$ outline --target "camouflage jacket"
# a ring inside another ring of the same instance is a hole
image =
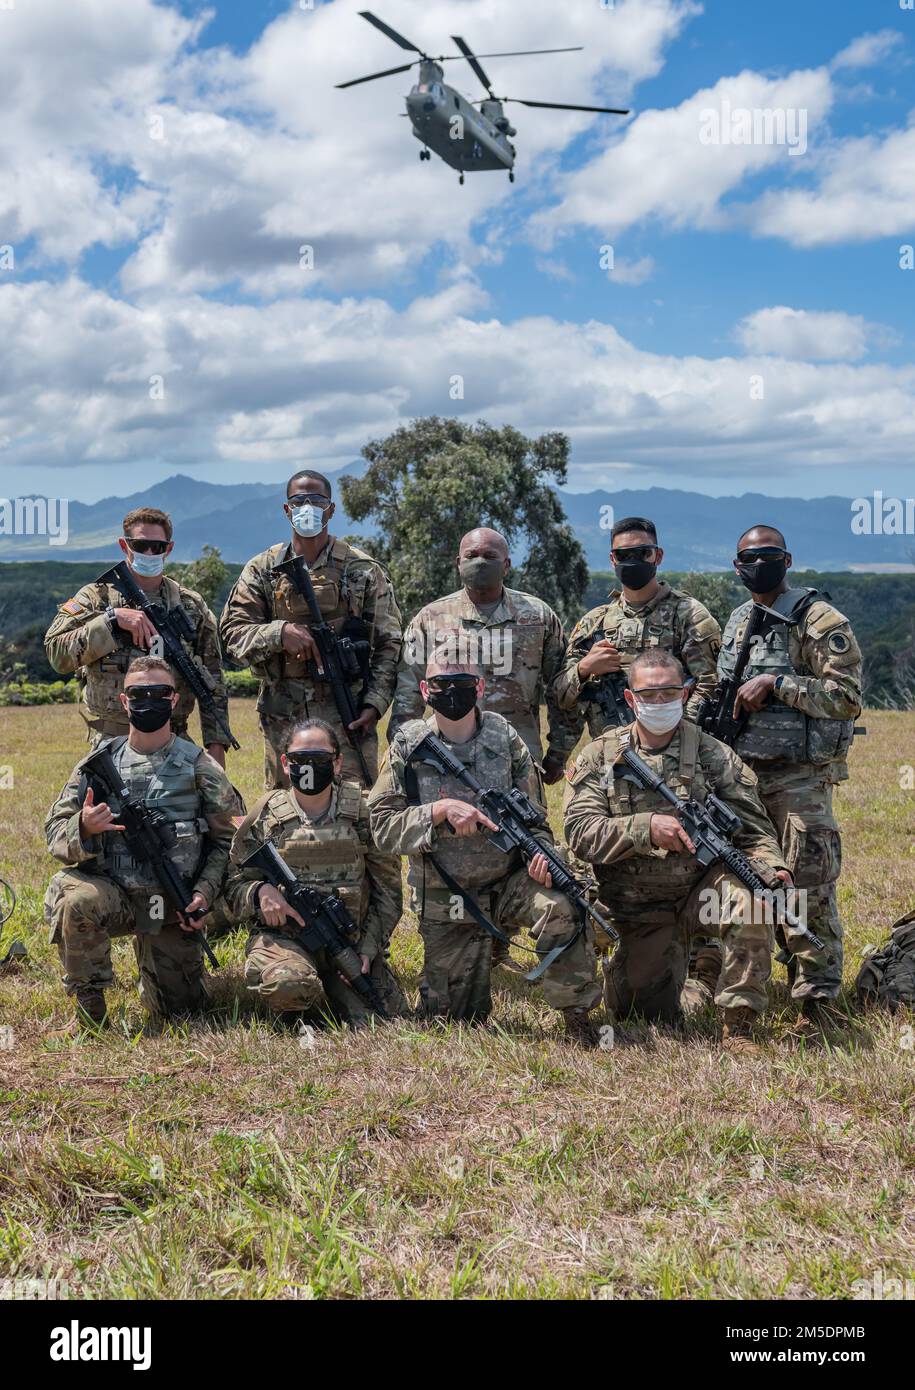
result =
[[[553,610],[540,599],[517,590],[504,589],[500,603],[488,617],[479,611],[464,588],[425,606],[407,626],[388,733],[411,719],[422,718],[425,710],[418,683],[433,655],[480,666],[487,682],[480,708],[501,714],[518,731],[536,763],[541,761],[540,705],[547,703],[548,746],[564,760],[575,746],[579,732],[575,721],[560,713],[552,692],[552,682],[562,667],[566,645],[561,622]]]
[[[225,649],[235,660],[250,665],[262,680],[258,709],[263,714],[287,715],[290,693],[297,709],[311,703],[332,704],[328,683],[282,648],[282,631],[285,622],[309,625],[310,617],[306,603],[285,576],[272,575],[273,567],[293,557],[291,542],[280,542],[248,561],[229,596],[219,623]],[[365,623],[371,648],[369,677],[361,700],[384,714],[392,700],[402,639],[401,617],[389,582],[381,566],[366,553],[333,536],[309,571],[323,617],[339,633],[348,619],[360,619]]]
[[[490,711],[478,715],[476,735],[465,743],[454,744],[441,737],[434,713],[425,720],[412,720],[398,729],[387,750],[378,779],[368,798],[373,836],[380,849],[410,856],[409,881],[416,888],[423,880],[423,857],[431,852],[458,881],[472,891],[490,886],[522,865],[520,853],[502,854],[480,834],[461,838],[432,823],[432,802],[447,797],[474,804],[473,794],[458,778],[444,777],[426,764],[411,763],[416,785],[408,773],[408,755],[429,732],[436,733],[485,788],[518,788],[537,803],[541,801],[539,780],[533,761],[520,735],[501,715]],[[549,830],[534,832],[543,843],[553,845]]]
[[[774,606],[782,613],[798,612],[801,616],[790,628],[780,624],[754,644],[743,681],[761,674],[775,675],[780,684],[763,710],[752,713],[734,747],[738,754],[761,771],[777,772],[779,765],[822,767],[833,782],[847,778],[847,754],[853,734],[853,722],[861,711],[862,656],[847,618],[813,590],[791,590],[779,597]],[[726,626],[717,667],[721,678],[732,673],[752,606],[752,599],[733,611]]]
[[[719,625],[705,607],[694,598],[662,581],[657,594],[645,604],[631,605],[619,590],[612,591],[607,603],[590,611],[579,620],[570,637],[565,661],[554,685],[554,694],[562,710],[572,711],[580,707],[595,738],[603,732],[603,720],[598,707],[583,694],[577,666],[594,641],[605,637],[613,642],[622,655],[622,671],[627,672],[632,660],[640,651],[655,647],[670,651],[682,662],[688,675],[694,677],[697,683],[687,706],[687,717],[694,717],[702,697],[712,691],[716,683],[716,665],[721,637]]]
[[[260,929],[255,898],[263,880],[254,869],[244,870],[239,866],[268,839],[273,840],[280,855],[303,882],[323,893],[334,892],[340,896],[361,933],[358,950],[372,959],[385,951],[400,914],[400,905],[391,895],[386,869],[389,857],[378,852],[371,837],[366,793],[357,782],[345,781],[335,785],[327,812],[312,820],[301,807],[291,789],[274,790],[263,796],[235,833],[225,893],[230,909],[238,920],[250,920],[253,930]]]
[[[124,742],[115,759],[125,780],[154,809],[160,810],[173,826],[176,844],[173,862],[186,876],[192,891],[201,891],[212,905],[221,890],[233,835],[232,817],[236,806],[235,793],[229,778],[209,754],[177,736],[162,748],[142,755]],[[50,853],[67,866],[110,877],[132,894],[143,894],[146,871],[125,854],[122,832],[112,831],[82,841],[79,821],[86,790],[85,775],[81,759],[48,814],[44,829]],[[189,786],[184,787],[177,779],[163,774],[174,764],[177,751],[188,752],[190,764]]]
[[[65,676],[76,671],[80,685],[80,712],[91,730],[110,736],[128,732],[129,724],[118,697],[122,690],[127,667],[134,657],[148,654],[145,648],[134,647],[129,633],[119,629],[113,635],[104,614],[104,608],[127,606],[116,588],[94,582],[83,587],[60,608],[44,639],[47,657],[54,670]],[[152,596],[169,610],[182,606],[197,632],[192,646],[185,646],[213,694],[217,710],[228,725],[228,706],[214,615],[199,594],[164,576],[158,593]],[[193,693],[175,672],[179,701],[171,722],[176,731],[185,731],[196,701]],[[225,735],[206,713],[201,710],[202,744],[218,743],[228,747]]]
[[[706,873],[690,853],[677,854],[651,845],[651,815],[673,813],[659,794],[615,775],[621,746],[619,730],[611,729],[586,747],[569,770],[564,800],[564,829],[569,847],[576,856],[593,866],[599,883],[613,889],[607,900],[637,907],[638,902],[680,901]],[[757,793],[757,776],[730,749],[688,721],[682,721],[668,746],[657,752],[640,747],[636,725],[628,731],[641,758],[679,795],[703,800],[711,791],[741,818],[742,828],[734,842],[741,851],[778,870],[786,867],[777,836]]]

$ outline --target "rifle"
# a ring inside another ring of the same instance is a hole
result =
[[[547,825],[546,811],[531,801],[520,789],[486,789],[454,754],[431,732],[423,738],[410,755],[410,760],[428,764],[444,775],[452,775],[474,792],[479,809],[499,827],[497,832],[483,831],[486,839],[506,855],[519,849],[526,865],[538,854],[544,855],[548,864],[553,886],[563,893],[585,914],[591,917],[614,942],[619,942],[619,935],[588,900],[584,886],[573,876],[555,850],[540,843],[530,831]],[[545,964],[550,964],[559,952],[550,951]],[[547,966],[543,965],[527,978],[536,978]]]
[[[790,627],[796,620],[793,615],[786,617],[772,608],[754,601],[738,652],[733,672],[718,683],[712,693],[704,697],[698,708],[696,722],[701,729],[733,748],[746,725],[750,712],[745,710],[739,717],[734,715],[734,701],[743,681],[743,675],[752,654],[752,646],[756,638],[764,636],[780,622]]]
[[[373,982],[362,971],[362,962],[350,941],[359,932],[341,899],[334,893],[324,894],[301,882],[279,854],[273,841],[268,839],[241,864],[242,869],[255,869],[273,886],[283,892],[287,901],[306,922],[305,928],[295,932],[295,938],[306,950],[326,952],[334,966],[381,1019],[389,1018],[384,1003]],[[293,931],[287,919],[286,931]]]
[[[102,574],[95,583],[117,586],[129,605],[142,611],[154,627],[162,643],[163,656],[178,673],[194,695],[202,712],[205,711],[229,741],[233,749],[238,750],[240,746],[226,722],[218,711],[212,692],[203,677],[200,669],[184,648],[183,641],[193,642],[196,632],[184,609],[179,606],[169,611],[162,602],[152,602],[136,582],[126,562],[121,561]]]
[[[681,799],[635,752],[630,745],[621,752],[621,760],[628,770],[629,780],[658,793],[672,808],[695,846],[695,857],[701,867],[706,868],[720,861],[732,875],[768,906],[774,905],[774,894],[782,883],[774,870],[759,872],[745,854],[731,842],[742,826],[740,817],[712,793],[708,793],[704,805],[693,798]],[[779,914],[785,927],[808,941],[823,955],[827,954],[825,944],[796,915],[785,908]],[[784,952],[779,952],[776,958],[783,962],[788,959]]]
[[[604,728],[615,726],[622,727],[634,721],[635,715],[626,702],[623,693],[627,686],[627,677],[624,671],[606,673],[592,678],[585,682],[581,692],[583,697],[598,706],[604,722]],[[603,634],[596,629],[585,649],[585,653],[591,650],[597,641],[603,640]]]
[[[119,806],[118,819],[124,827],[122,834],[133,859],[149,866],[171,904],[190,922],[204,915],[206,909],[197,908],[189,914],[187,907],[194,894],[169,857],[169,851],[174,848],[174,836],[169,823],[163,813],[147,806],[140,798],[134,798],[119,772],[107,748],[102,747],[85,759],[83,765],[95,793],[99,792],[104,801],[116,800]],[[204,935],[200,939],[205,954],[213,969],[219,969],[218,960]]]
[[[367,648],[367,643],[354,642],[350,637],[339,637],[325,620],[318,604],[308,568],[302,556],[294,556],[274,567],[272,572],[286,576],[306,603],[310,614],[309,629],[320,654],[325,679],[330,684],[333,697],[347,739],[355,753],[365,787],[372,787],[373,781],[360,746],[360,738],[349,729],[349,724],[356,720],[358,712],[350,684],[363,675],[358,648]]]

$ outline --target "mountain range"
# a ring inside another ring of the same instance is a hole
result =
[[[915,557],[915,538],[911,535],[857,534],[852,531],[852,499],[833,496],[810,499],[777,498],[752,492],[733,497],[712,497],[684,490],[655,488],[577,493],[556,489],[567,518],[583,547],[591,569],[608,569],[609,517],[646,516],[655,520],[668,569],[710,571],[729,568],[737,537],[754,522],[770,523],[784,531],[798,567],[826,571],[909,567]],[[175,527],[175,560],[189,560],[198,556],[206,543],[219,548],[225,560],[240,563],[289,533],[282,511],[283,483],[217,484],[177,475],[132,495],[106,498],[91,504],[69,502],[66,544],[50,544],[46,536],[10,534],[9,511],[0,505],[0,560],[105,561],[116,557],[115,542],[125,512],[139,505],[156,506],[170,513]],[[371,534],[372,527],[349,521],[338,499],[332,532]],[[333,477],[360,475],[367,466],[361,460]]]

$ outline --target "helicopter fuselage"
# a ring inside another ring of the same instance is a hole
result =
[[[432,61],[421,64],[418,80],[406,98],[407,112],[416,138],[453,168],[465,172],[488,170],[512,170],[517,152],[508,137],[516,133],[505,116],[500,101],[494,100],[484,101],[479,111],[458,92],[443,81],[443,70]]]

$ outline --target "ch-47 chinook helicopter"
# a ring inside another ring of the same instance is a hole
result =
[[[419,67],[418,80],[406,98],[407,114],[412,124],[414,136],[423,144],[419,157],[429,161],[432,150],[450,166],[460,171],[460,184],[465,182],[465,171],[507,170],[513,183],[516,151],[509,138],[517,133],[503,112],[504,103],[514,102],[525,106],[621,115],[629,115],[629,110],[495,96],[488,78],[479,61],[483,58],[580,51],[580,47],[543,50],[526,50],[507,53],[474,54],[461,36],[451,36],[461,53],[432,58],[369,11],[361,11],[361,16],[402,48],[420,55],[418,59],[396,67],[338,84],[338,88],[345,88]],[[467,60],[487,93],[487,98],[473,104],[444,81],[442,62]]]

